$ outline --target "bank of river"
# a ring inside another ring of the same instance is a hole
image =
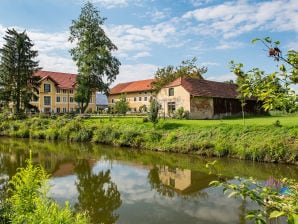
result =
[[[284,164],[260,163],[222,158],[218,158],[214,170],[207,169],[205,164],[214,160],[213,158],[203,158],[197,155],[188,155],[173,153],[167,153],[138,150],[96,144],[82,143],[73,143],[62,141],[52,141],[6,138],[0,137],[0,196],[8,181],[15,173],[17,168],[25,165],[25,161],[29,156],[29,151],[31,150],[34,163],[40,163],[51,175],[51,187],[50,196],[62,204],[68,200],[75,211],[89,211],[93,223],[142,223],[146,224],[153,223],[173,224],[178,223],[244,223],[245,211],[255,206],[248,201],[242,201],[238,199],[230,198],[222,194],[222,190],[209,187],[209,182],[217,179],[219,174],[233,182],[233,176],[247,177],[251,176],[261,181],[265,181],[272,176],[276,178],[288,177],[298,180],[298,167]]]
[[[142,122],[142,119],[129,118],[125,119],[115,118],[102,118],[92,119],[70,118],[63,116],[51,119],[37,117],[29,119],[17,121],[2,121],[0,124],[0,135],[21,138],[56,140],[65,140],[71,142],[88,142],[101,143],[119,146],[127,146],[133,148],[172,152],[188,153],[206,156],[227,157],[259,161],[286,163],[297,164],[298,158],[298,128],[296,124],[283,126],[278,123],[269,125],[256,124],[252,125],[234,124],[229,124],[219,121],[215,124],[201,125],[185,125],[185,123],[161,121],[154,127],[150,122]]]

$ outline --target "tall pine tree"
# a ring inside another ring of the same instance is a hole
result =
[[[78,20],[73,20],[70,29],[70,34],[69,41],[76,44],[74,48],[72,48],[70,52],[74,61],[75,61],[78,68],[77,89],[77,94],[75,95],[75,99],[79,104],[81,113],[84,113],[88,106],[93,91],[107,91],[110,84],[115,80],[119,70],[120,63],[118,59],[111,54],[114,51],[118,49],[107,36],[101,26],[104,24],[105,18],[101,18],[98,10],[89,2],[87,2],[82,9]]]
[[[35,72],[40,69],[38,66],[38,61],[33,60],[38,56],[38,51],[32,50],[33,44],[30,39],[27,35],[25,31],[21,32],[18,32],[14,29],[8,29],[4,38],[5,42],[4,46],[0,50],[0,100],[8,105],[8,103],[12,102],[14,107],[14,112],[19,113],[29,106],[29,103],[33,95],[33,89],[37,87],[38,77],[33,76]]]

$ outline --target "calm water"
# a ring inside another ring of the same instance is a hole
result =
[[[289,177],[298,179],[298,166],[293,166],[258,163],[243,161],[223,159],[219,159],[213,174],[209,174],[209,170],[204,167],[206,163],[215,160],[214,158],[202,158],[194,156],[161,153],[126,149],[99,145],[83,144],[73,144],[0,138],[0,189],[5,189],[5,183],[16,171],[17,167],[25,166],[25,160],[29,155],[29,150],[33,151],[33,159],[35,163],[40,163],[52,175],[50,195],[62,205],[67,199],[76,211],[88,210],[94,223],[119,223],[124,224],[145,223],[163,224],[188,223],[245,223],[244,218],[245,209],[253,206],[247,202],[228,198],[222,194],[221,190],[208,187],[209,182],[216,179],[219,173],[232,180],[232,176],[241,176],[245,177],[252,176],[260,180],[267,180],[270,176],[279,177]]]

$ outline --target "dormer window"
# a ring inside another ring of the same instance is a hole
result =
[[[169,88],[169,96],[174,96],[174,88]]]

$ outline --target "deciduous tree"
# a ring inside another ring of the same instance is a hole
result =
[[[170,65],[166,67],[157,70],[154,76],[156,80],[152,83],[152,86],[156,93],[158,93],[161,88],[167,84],[171,82],[180,77],[191,77],[196,78],[203,79],[202,74],[203,74],[207,72],[207,68],[203,66],[203,67],[198,68],[196,64],[197,60],[197,57],[196,59],[195,57],[190,60],[182,61],[180,66],[176,67]]]
[[[103,91],[107,92],[109,85],[115,80],[119,71],[120,61],[111,53],[118,49],[106,35],[102,25],[104,24],[105,18],[101,18],[99,11],[89,2],[87,2],[82,9],[79,17],[77,20],[73,20],[70,29],[70,35],[69,40],[71,43],[75,43],[75,47],[71,49],[70,53],[78,68],[77,93],[75,99],[80,105],[81,113],[84,113],[89,103],[93,91]]]
[[[242,101],[253,96],[258,98],[263,103],[263,107],[265,111],[274,110],[280,110],[288,112],[293,112],[297,110],[297,95],[294,90],[290,88],[290,85],[298,83],[298,53],[293,50],[288,51],[285,58],[278,46],[281,42],[277,41],[273,42],[270,38],[267,37],[263,39],[254,39],[253,42],[260,41],[266,46],[269,56],[274,58],[274,60],[283,62],[280,66],[278,71],[268,74],[258,68],[254,68],[246,72],[243,69],[243,63],[235,63],[231,60],[231,70],[237,77],[237,83],[239,87],[239,97]]]

